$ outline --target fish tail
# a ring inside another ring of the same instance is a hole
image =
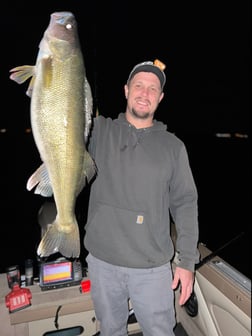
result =
[[[37,255],[41,257],[47,257],[55,253],[60,253],[64,256],[68,258],[78,258],[80,254],[80,243],[79,228],[77,222],[76,222],[71,226],[71,230],[65,231],[59,229],[64,226],[58,224],[56,220],[53,224],[49,225],[47,230],[41,240],[37,250]]]

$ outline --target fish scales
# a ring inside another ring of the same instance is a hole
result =
[[[24,65],[16,67],[10,70],[10,78],[20,84],[31,78],[26,94],[31,98],[30,110],[32,131],[36,145],[39,151],[42,162],[41,166],[32,174],[27,183],[27,190],[35,189],[35,193],[48,197],[53,195],[55,202],[57,214],[54,222],[49,224],[47,230],[41,240],[36,253],[43,258],[58,252],[64,256],[74,258],[79,257],[80,251],[80,240],[79,229],[75,213],[76,199],[86,183],[92,179],[96,173],[96,166],[88,152],[85,144],[91,124],[93,108],[92,92],[86,76],[84,61],[79,41],[76,20],[72,12],[56,12],[51,14],[49,24],[40,43],[35,66]]]

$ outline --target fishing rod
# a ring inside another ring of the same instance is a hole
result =
[[[209,261],[214,257],[221,251],[229,245],[238,239],[245,234],[243,233],[245,232],[241,232],[233,238],[217,249],[211,253],[207,256],[202,259],[197,265],[196,263],[195,270],[197,270],[198,269]]]

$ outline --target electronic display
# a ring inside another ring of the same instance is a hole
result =
[[[61,259],[53,262],[41,263],[40,268],[40,286],[42,290],[53,289],[80,284],[82,277],[82,271],[80,262],[75,262],[69,261],[65,259]]]

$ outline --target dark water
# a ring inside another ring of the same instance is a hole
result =
[[[251,167],[249,161],[250,145],[248,139],[237,138],[233,137],[229,139],[212,137],[199,139],[195,137],[189,139],[185,139],[189,146],[189,156],[191,153],[191,163],[198,189],[199,195],[199,212],[200,242],[205,243],[208,248],[213,251],[219,251],[218,255],[251,279],[251,269],[248,256],[251,251],[251,206],[250,202],[251,182]]]
[[[248,257],[250,252],[251,240],[251,207],[249,201],[249,193],[251,186],[251,168],[249,164],[249,154],[250,148],[248,139],[244,139],[232,137],[228,139],[209,136],[178,134],[187,145],[191,164],[199,194],[199,210],[200,242],[205,243],[208,248],[213,251],[220,249],[219,255],[238,270],[251,279],[251,271]],[[31,134],[21,137],[13,134],[2,137],[1,144],[2,157],[6,159],[1,166],[1,185],[2,199],[1,203],[0,250],[0,273],[5,272],[6,267],[15,264],[19,264],[22,270],[24,266],[24,260],[30,258],[34,259],[35,267],[37,262],[36,249],[40,240],[40,229],[37,218],[39,208],[44,203],[44,199],[40,196],[27,191],[25,187],[27,179],[38,165],[40,161],[33,142]],[[81,242],[83,238],[89,190],[85,188],[78,199],[76,210],[80,228]],[[81,257],[83,261],[87,251],[82,246]]]

